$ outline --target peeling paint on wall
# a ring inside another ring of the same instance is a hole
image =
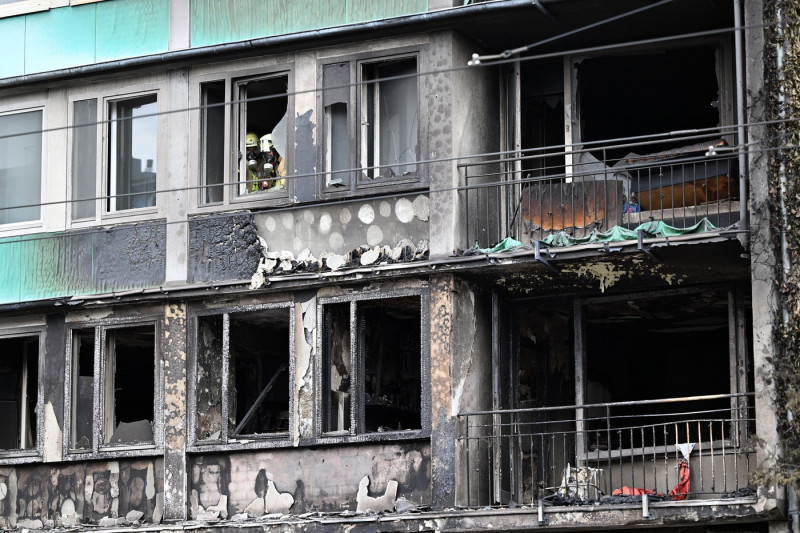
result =
[[[575,270],[564,269],[564,272],[572,272],[576,274],[580,277],[595,278],[599,283],[599,289],[602,292],[611,287],[624,276],[630,275],[628,272],[616,269],[616,264],[605,262],[599,262],[586,265],[582,265]]]

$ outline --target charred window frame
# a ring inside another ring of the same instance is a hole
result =
[[[368,193],[376,188],[388,188],[424,182],[418,163],[422,155],[420,115],[423,102],[419,88],[419,54],[417,50],[409,50],[403,53],[384,57],[365,55],[333,62],[320,62],[319,69],[321,90],[318,102],[322,118],[322,140],[320,144],[319,165],[323,170],[318,187],[322,195],[345,196],[359,192]]]
[[[640,445],[638,432],[618,432],[617,424],[632,427],[672,422],[681,410],[704,409],[710,418],[731,418],[731,431],[726,436],[726,447],[746,445],[752,432],[752,400],[739,395],[753,391],[752,346],[748,325],[752,322],[746,286],[738,283],[588,298],[543,298],[515,304],[514,318],[503,323],[518,330],[499,345],[500,361],[514,361],[500,370],[496,392],[510,407],[553,407],[630,402],[613,408],[610,423],[603,407],[575,409],[575,446],[581,456],[588,450],[631,450]],[[694,398],[708,395],[722,396],[702,403],[674,402],[653,406],[636,402],[669,398]],[[660,445],[668,445],[675,440],[660,434],[655,435]],[[554,417],[563,421],[565,411],[559,411]],[[691,371],[701,368],[708,372]]]
[[[256,201],[260,204],[281,205],[289,201],[293,189],[291,175],[294,171],[294,121],[292,111],[294,107],[292,66],[284,64],[268,69],[250,69],[224,75],[210,74],[197,76],[192,82],[192,103],[199,107],[199,112],[192,117],[190,128],[197,133],[195,149],[199,157],[191,159],[192,173],[198,177],[197,206],[201,208]],[[274,149],[268,150],[273,158],[261,157],[248,166],[248,152],[246,138],[248,133],[254,133],[258,139],[264,138],[265,149],[268,145],[266,137],[270,133]],[[274,172],[265,167],[265,163],[271,164]]]
[[[424,291],[408,291],[319,299],[317,313],[319,329],[315,378],[315,431],[319,440],[392,440],[425,436],[430,432],[428,294]]]
[[[224,309],[194,314],[191,319],[191,330],[193,334],[194,358],[192,370],[193,407],[190,411],[190,445],[197,450],[270,447],[288,445],[292,434],[294,405],[293,383],[294,369],[294,338],[295,310],[291,301],[230,309]]]
[[[67,338],[67,358],[66,365],[64,455],[77,458],[92,455],[113,455],[123,451],[126,455],[149,454],[162,441],[162,395],[160,353],[161,322],[156,320],[144,321],[105,322],[98,324],[79,324],[69,327]]]
[[[42,444],[42,416],[43,395],[39,380],[43,370],[43,346],[40,329],[26,329],[3,332],[0,336],[0,351],[4,354],[0,364],[0,419],[3,429],[0,439],[0,460],[7,464],[32,461],[40,457]]]

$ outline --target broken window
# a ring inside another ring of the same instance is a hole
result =
[[[511,402],[521,407],[540,407],[627,402],[614,408],[609,420],[604,408],[589,408],[584,413],[588,431],[602,427],[602,442],[586,444],[627,448],[639,445],[640,435],[611,432],[612,443],[607,443],[606,429],[641,427],[672,422],[672,413],[686,410],[692,404],[676,403],[653,406],[642,401],[742,393],[749,390],[746,353],[744,301],[737,299],[737,291],[723,288],[704,288],[648,295],[643,294],[572,301],[550,300],[517,306],[518,372],[512,371],[511,380],[519,395]],[[730,397],[702,403],[702,408],[720,413],[731,409]],[[674,429],[667,426],[655,437],[658,444],[669,443]],[[743,377],[731,369],[745,369]],[[576,389],[576,384],[586,383],[582,389]]]
[[[288,131],[288,76],[284,74],[263,79],[241,81],[236,84],[239,115],[239,123],[237,144],[240,156],[239,165],[239,182],[238,195],[244,195],[261,192],[286,192],[286,175],[289,168],[289,162],[287,158],[289,142]]]
[[[42,140],[43,114],[41,110],[9,114],[0,116],[0,224],[34,221],[40,219],[40,209],[42,185]]]
[[[197,316],[195,438],[198,443],[219,443],[234,442],[240,438],[288,436],[290,420],[290,355],[293,349],[291,336],[293,316],[291,307],[282,306],[243,312]]]
[[[712,46],[700,46],[691,48],[655,51],[647,53],[587,58],[576,63],[580,141],[589,142],[716,127],[721,123],[720,102],[721,96],[717,65],[718,50]],[[631,150],[628,146],[594,154],[600,161],[624,156]],[[675,146],[666,144],[645,147],[648,154]]]
[[[70,412],[68,439],[69,450],[76,453],[98,451],[102,446],[148,444],[154,443],[154,426],[156,415],[157,349],[155,324],[144,325],[104,326],[71,330],[69,361],[70,383],[68,389]]]
[[[363,176],[371,180],[381,178],[396,179],[416,176],[419,148],[418,144],[419,114],[417,83],[417,66],[416,57],[361,64],[361,134],[360,145]]]
[[[32,335],[0,339],[0,353],[4,354],[0,362],[0,419],[3,429],[0,433],[0,450],[18,450],[31,449],[37,447],[37,418],[39,339],[38,335]]]
[[[111,212],[156,206],[157,134],[158,121],[156,114],[158,110],[156,94],[151,94],[134,98],[109,102],[108,180],[107,187],[109,199],[107,209]]]
[[[323,434],[338,435],[417,430],[423,428],[421,374],[423,358],[422,317],[422,295],[411,295],[402,297],[325,303],[322,307],[323,330],[321,392],[322,416],[320,422],[320,429]]]

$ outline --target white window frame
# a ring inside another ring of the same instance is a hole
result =
[[[46,216],[47,206],[43,205],[47,200],[47,183],[44,177],[48,175],[47,168],[48,159],[44,156],[47,152],[48,135],[42,132],[41,137],[42,153],[40,154],[41,160],[40,191],[39,200],[41,204],[38,218],[32,220],[0,224],[0,234],[8,232],[16,233],[20,230],[31,228],[37,228],[41,227]],[[10,105],[6,106],[0,105],[0,118],[7,116],[39,111],[42,113],[42,121],[41,128],[44,130],[47,126],[47,111],[43,102],[37,102],[33,105],[23,107]]]

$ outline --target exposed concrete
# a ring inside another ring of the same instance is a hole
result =
[[[777,240],[771,229],[770,204],[773,200],[769,190],[767,152],[757,152],[750,156],[749,165],[750,219],[750,245],[753,335],[753,365],[755,380],[756,431],[759,437],[759,465],[764,465],[767,460],[780,456],[781,446],[777,431],[778,423],[772,400],[774,396],[770,358],[776,356],[775,327],[780,319],[780,299],[777,292],[778,284],[775,278],[777,257],[774,244]],[[763,21],[764,1],[758,0],[745,2],[744,13],[744,25],[750,29],[746,31],[746,57],[745,64],[747,83],[747,120],[752,123],[759,123],[769,118],[766,111],[767,88],[763,82],[770,55],[764,38]],[[766,138],[767,132],[763,125],[752,125],[748,129],[750,143],[762,140],[768,145],[772,142]]]
[[[187,477],[185,452],[186,442],[187,375],[186,362],[186,336],[187,332],[186,305],[182,303],[170,303],[164,309],[165,315],[163,349],[164,409],[164,459],[168,474],[164,480],[163,515],[167,520],[179,520],[186,518],[186,493]],[[148,476],[152,477],[151,469]]]
[[[185,222],[189,203],[188,195],[196,193],[194,189],[182,190],[189,181],[187,172],[191,143],[183,142],[162,142],[161,146],[166,146],[166,158],[162,154],[157,163],[160,169],[166,169],[166,177],[159,176],[159,188],[171,191],[157,196],[156,202],[166,213],[167,222],[166,235],[166,249],[170,259],[166,264],[165,281],[169,283],[183,284],[187,278],[187,226]],[[189,98],[188,69],[177,69],[169,72],[168,77],[169,90],[165,102],[159,101],[160,109],[185,109],[190,107]],[[164,138],[168,137],[174,132],[189,131],[190,113],[169,113],[159,123],[162,129],[159,133]],[[188,2],[172,2],[169,6],[177,11],[170,10],[170,22],[172,30],[172,17],[184,17],[188,20]],[[177,45],[171,40],[178,36],[170,32],[170,46]],[[179,38],[189,39],[187,35]]]
[[[371,512],[375,513],[387,511],[389,512],[394,511],[398,485],[397,481],[393,480],[388,481],[384,494],[380,496],[374,497],[368,495],[368,487],[370,483],[369,476],[365,476],[360,480],[356,497],[357,503],[357,513]]]
[[[317,335],[316,293],[312,291],[295,293],[295,306],[296,312],[295,331],[296,360],[295,365],[295,391],[296,397],[294,418],[295,424],[294,443],[296,447],[302,439],[309,439],[313,437],[314,396],[313,385],[314,377],[313,362],[316,355]]]
[[[436,509],[453,507],[455,502],[455,419],[452,415],[453,409],[453,395],[450,371],[453,360],[454,339],[453,316],[453,294],[456,290],[456,283],[452,274],[433,277],[430,286],[430,313],[431,389],[431,446],[436,453],[431,457],[432,469],[431,489],[432,493],[432,507]]]

